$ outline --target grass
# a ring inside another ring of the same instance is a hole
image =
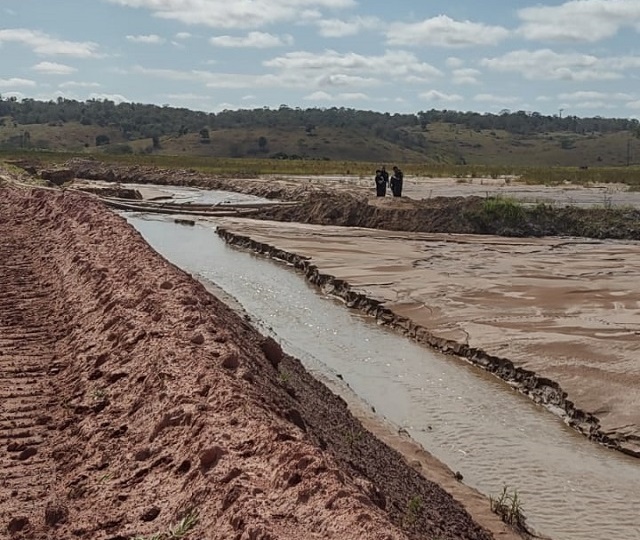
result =
[[[287,371],[286,370],[282,370],[279,374],[279,379],[281,383],[285,385],[288,384],[291,378],[291,374]]]
[[[149,536],[136,536],[131,538],[131,540],[179,540],[185,538],[197,524],[199,520],[199,514],[197,510],[191,510],[176,524],[167,531]]]
[[[511,223],[518,223],[524,216],[524,209],[522,204],[514,199],[505,197],[489,197],[484,200],[482,211],[489,219],[496,221],[501,221]]]
[[[423,505],[422,499],[418,494],[409,500],[405,511],[405,515],[403,521],[405,527],[410,527],[414,525],[418,518],[422,509]]]
[[[526,523],[526,518],[523,512],[523,505],[516,489],[511,492],[506,484],[497,498],[490,496],[490,505],[491,511],[498,515],[502,521],[520,531],[529,532]]]
[[[362,438],[363,434],[359,430],[351,429],[345,433],[345,439],[349,447],[352,449],[356,447]]]

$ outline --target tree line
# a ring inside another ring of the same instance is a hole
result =
[[[192,132],[200,133],[204,130],[239,128],[302,128],[311,136],[317,127],[365,130],[381,138],[410,147],[422,147],[426,138],[419,132],[428,130],[429,124],[444,123],[475,130],[502,130],[514,135],[526,136],[550,132],[593,133],[610,133],[624,131],[640,134],[640,125],[637,119],[596,117],[582,118],[576,116],[546,115],[534,112],[504,110],[497,114],[433,109],[412,114],[386,113],[340,107],[324,108],[294,108],[284,105],[274,109],[269,108],[226,110],[216,113],[209,113],[182,108],[125,102],[117,104],[110,100],[93,99],[82,101],[60,98],[54,101],[40,101],[27,98],[19,100],[14,97],[0,97],[0,123],[13,122],[17,124],[57,124],[73,122],[89,125],[118,127],[126,139],[149,138],[171,135],[181,135]]]

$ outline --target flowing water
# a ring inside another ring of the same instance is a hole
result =
[[[193,227],[183,227],[163,218],[127,215],[128,220],[158,252],[199,279],[212,282],[236,298],[260,326],[277,337],[287,352],[301,359],[309,370],[335,379],[339,373],[354,392],[380,414],[399,427],[404,427],[414,440],[454,470],[462,472],[465,482],[488,495],[497,495],[504,485],[518,489],[529,523],[537,531],[558,540],[614,539],[621,540],[640,540],[640,461],[594,444],[569,428],[558,418],[492,376],[456,358],[444,356],[416,344],[345,308],[341,303],[322,295],[290,267],[228,246],[216,235],[213,223],[200,223]]]

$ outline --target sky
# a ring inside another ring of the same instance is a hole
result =
[[[181,107],[209,112],[268,107],[340,107],[394,113],[411,113],[433,109],[499,113],[503,110],[537,112],[542,114],[631,118],[640,117],[640,0],[447,0],[0,0],[0,96],[39,99],[105,99]]]

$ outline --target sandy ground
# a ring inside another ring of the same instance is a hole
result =
[[[640,265],[640,245],[635,242],[593,241],[567,238],[517,239],[471,235],[449,235],[406,233],[364,229],[225,219],[222,226],[229,231],[311,259],[320,271],[346,281],[357,291],[381,301],[399,315],[407,317],[439,336],[482,349],[490,354],[511,359],[514,363],[559,383],[579,408],[598,416],[603,431],[612,437],[622,439],[630,450],[640,450],[640,338],[640,284],[638,273]]]
[[[460,197],[477,196],[481,197],[498,196],[516,199],[526,203],[536,204],[540,203],[589,207],[594,206],[633,206],[640,209],[640,192],[628,191],[628,186],[621,184],[595,184],[587,187],[568,183],[558,186],[528,185],[511,178],[434,178],[406,176],[404,182],[403,197],[414,199],[429,199],[437,197]],[[373,178],[360,178],[351,176],[333,177],[288,176],[277,177],[276,181],[291,186],[306,185],[334,190],[347,190],[361,193],[374,192]]]
[[[314,538],[449,538],[488,539],[492,535],[480,528],[448,493],[423,477],[398,454],[361,427],[341,400],[310,376],[295,359],[283,355],[275,343],[264,338],[193,279],[154,253],[125,221],[106,210],[91,197],[74,193],[4,188],[0,192],[0,392],[0,528],[2,535],[18,538],[60,538],[123,539],[138,535],[166,534],[179,523],[197,538],[255,540]],[[348,444],[346,432],[359,432],[358,445]],[[283,383],[279,365],[286,366],[289,378]]]

